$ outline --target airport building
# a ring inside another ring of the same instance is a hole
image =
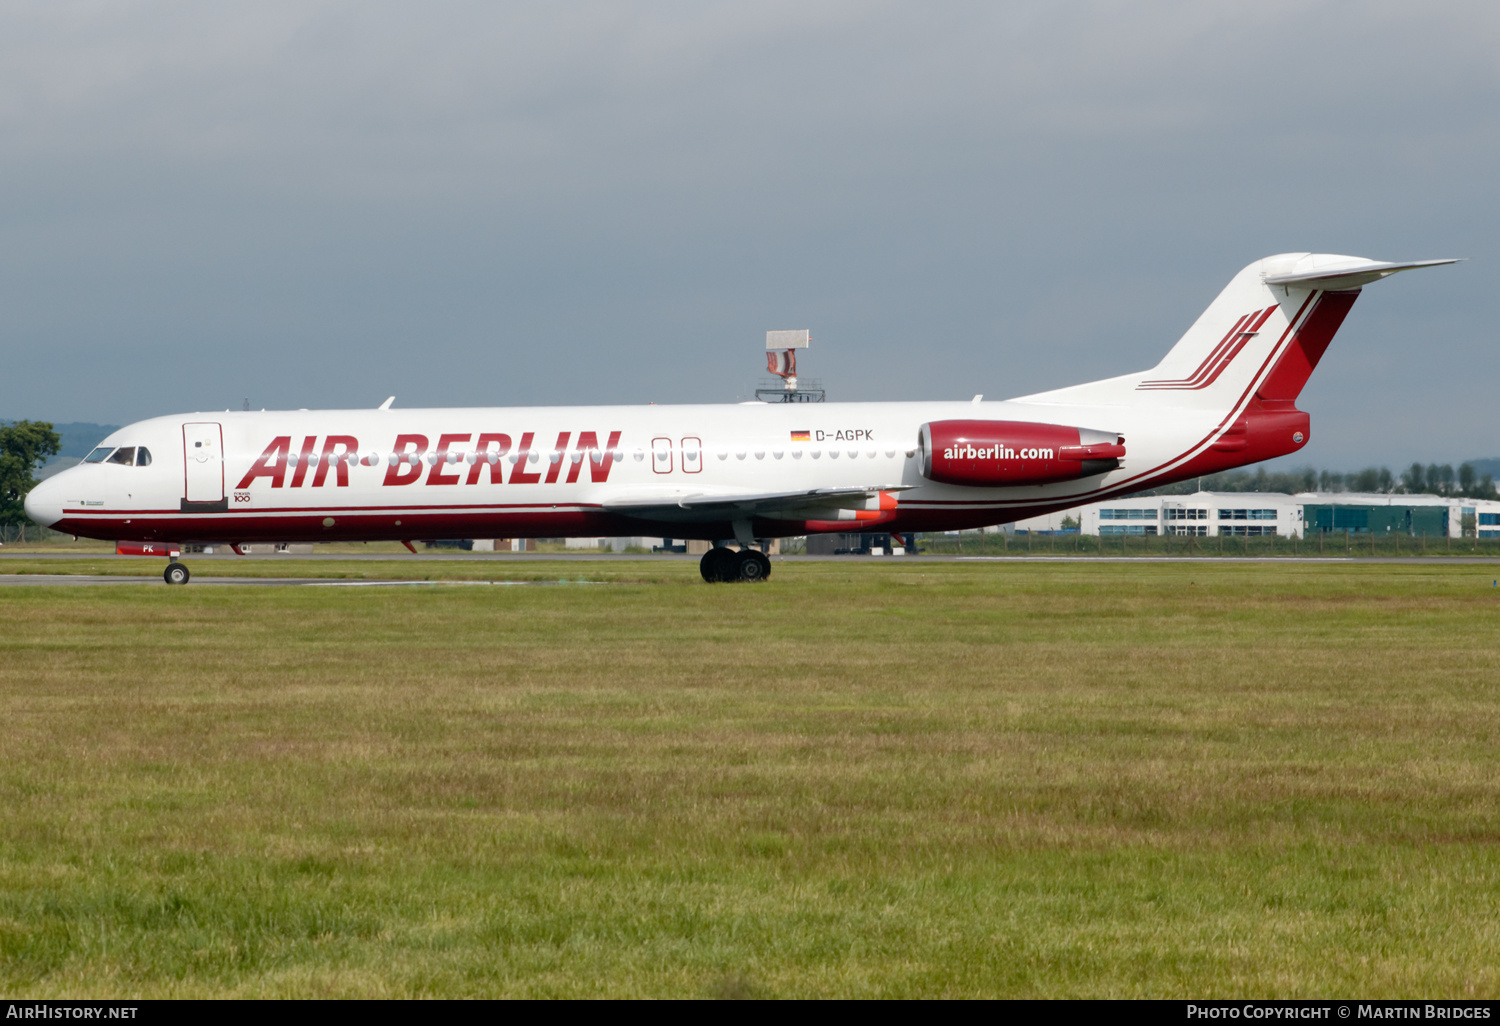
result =
[[[1128,535],[1258,536],[1307,537],[1319,533],[1400,535],[1416,537],[1477,537],[1481,539],[1500,539],[1500,501],[1411,494],[1347,493],[1315,493],[1199,492],[1188,495],[1154,496],[1114,499],[1018,522],[1006,529],[1018,531],[1060,531],[1071,528],[1093,536]],[[1066,519],[1078,521],[1076,528],[1062,523]]]
[[[566,549],[602,550],[614,552],[622,552],[629,548],[639,548],[649,552],[662,547],[666,542],[662,537],[618,537],[614,538],[596,537],[571,537],[564,540]]]
[[[1388,536],[1500,539],[1500,501],[1413,494],[1353,493],[1315,493],[1199,492],[1187,495],[1147,496],[1107,500],[986,530],[1013,532],[1078,533],[1091,536],[1308,537],[1321,533]],[[850,534],[809,535],[805,549],[808,554],[901,554],[905,551],[890,534]],[[705,552],[709,544],[650,538],[569,538],[567,548],[623,551],[628,545],[652,551]]]

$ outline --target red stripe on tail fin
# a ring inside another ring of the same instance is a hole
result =
[[[1212,385],[1244,347],[1259,331],[1276,307],[1274,305],[1263,310],[1253,312],[1241,317],[1198,367],[1191,376],[1180,379],[1158,379],[1144,381],[1136,387],[1140,390],[1171,389],[1199,390]]]
[[[1162,379],[1143,381],[1140,387],[1186,387],[1199,378],[1219,355],[1230,345],[1240,329],[1254,314],[1247,314],[1238,319],[1222,339],[1204,359],[1192,375],[1182,379]]]
[[[1260,399],[1267,403],[1295,401],[1360,293],[1356,290],[1324,293],[1309,313],[1284,353],[1257,392]]]

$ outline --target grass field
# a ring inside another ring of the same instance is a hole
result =
[[[1500,598],[1492,567],[1439,565],[783,563],[765,586],[703,586],[691,561],[501,565],[499,576],[607,583],[500,588],[3,588],[0,596],[0,988],[9,996],[757,995],[762,996],[1500,996]],[[266,561],[279,573],[321,574],[315,562]],[[470,574],[472,567],[443,563],[422,572]]]

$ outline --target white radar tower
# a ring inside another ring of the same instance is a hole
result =
[[[773,375],[783,379],[783,388],[756,388],[756,399],[768,402],[823,402],[825,394],[819,387],[799,388],[796,353],[798,349],[810,348],[810,329],[783,329],[767,331],[766,336],[767,369]]]

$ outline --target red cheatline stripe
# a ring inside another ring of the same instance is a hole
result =
[[[1238,322],[1225,339],[1194,373],[1191,377],[1178,380],[1160,380],[1142,383],[1141,389],[1198,389],[1209,385],[1235,357],[1247,341],[1246,326],[1255,313],[1247,315]]]
[[[1185,379],[1144,381],[1138,386],[1138,390],[1171,389],[1197,390],[1208,387],[1216,380],[1263,325],[1275,309],[1274,305],[1261,311],[1255,311],[1242,317],[1192,376]]]
[[[1243,348],[1249,337],[1243,333],[1237,333],[1236,342],[1222,354],[1205,378],[1177,386],[1189,390],[1199,390],[1213,383],[1222,372],[1233,360]]]
[[[1220,342],[1203,361],[1191,376],[1181,379],[1166,379],[1144,382],[1143,385],[1171,386],[1187,383],[1197,378],[1204,370],[1234,338],[1236,333],[1250,315],[1243,315],[1233,326]]]
[[[1196,389],[1201,388],[1212,382],[1243,348],[1256,331],[1258,326],[1255,321],[1258,311],[1254,311],[1247,315],[1244,323],[1238,326],[1233,333],[1233,341],[1231,345],[1222,349],[1205,381],[1202,370],[1192,379],[1188,387]]]
[[[345,506],[278,507],[230,510],[220,513],[193,513],[192,517],[204,519],[233,519],[238,517],[319,515],[350,516],[393,513],[398,514],[498,512],[510,511],[592,509],[603,508],[601,503],[574,502],[557,503],[501,504],[400,505],[359,507]],[[162,516],[181,517],[181,511],[169,509],[145,510],[87,508],[64,511],[66,515],[155,517]]]
[[[1140,387],[1153,386],[1176,386],[1188,383],[1196,378],[1218,355],[1231,341],[1244,323],[1253,315],[1248,313],[1237,320],[1229,331],[1204,360],[1190,377],[1179,379],[1161,379],[1143,382]]]
[[[1191,386],[1194,390],[1208,387],[1217,379],[1250,340],[1259,330],[1269,316],[1273,307],[1266,310],[1253,322],[1238,334],[1237,342],[1205,381]]]
[[[1268,309],[1262,317],[1240,332],[1236,332],[1235,343],[1224,356],[1220,356],[1220,361],[1206,380],[1189,386],[1193,390],[1206,389],[1217,381],[1220,376],[1246,346],[1255,336],[1272,312]]]

